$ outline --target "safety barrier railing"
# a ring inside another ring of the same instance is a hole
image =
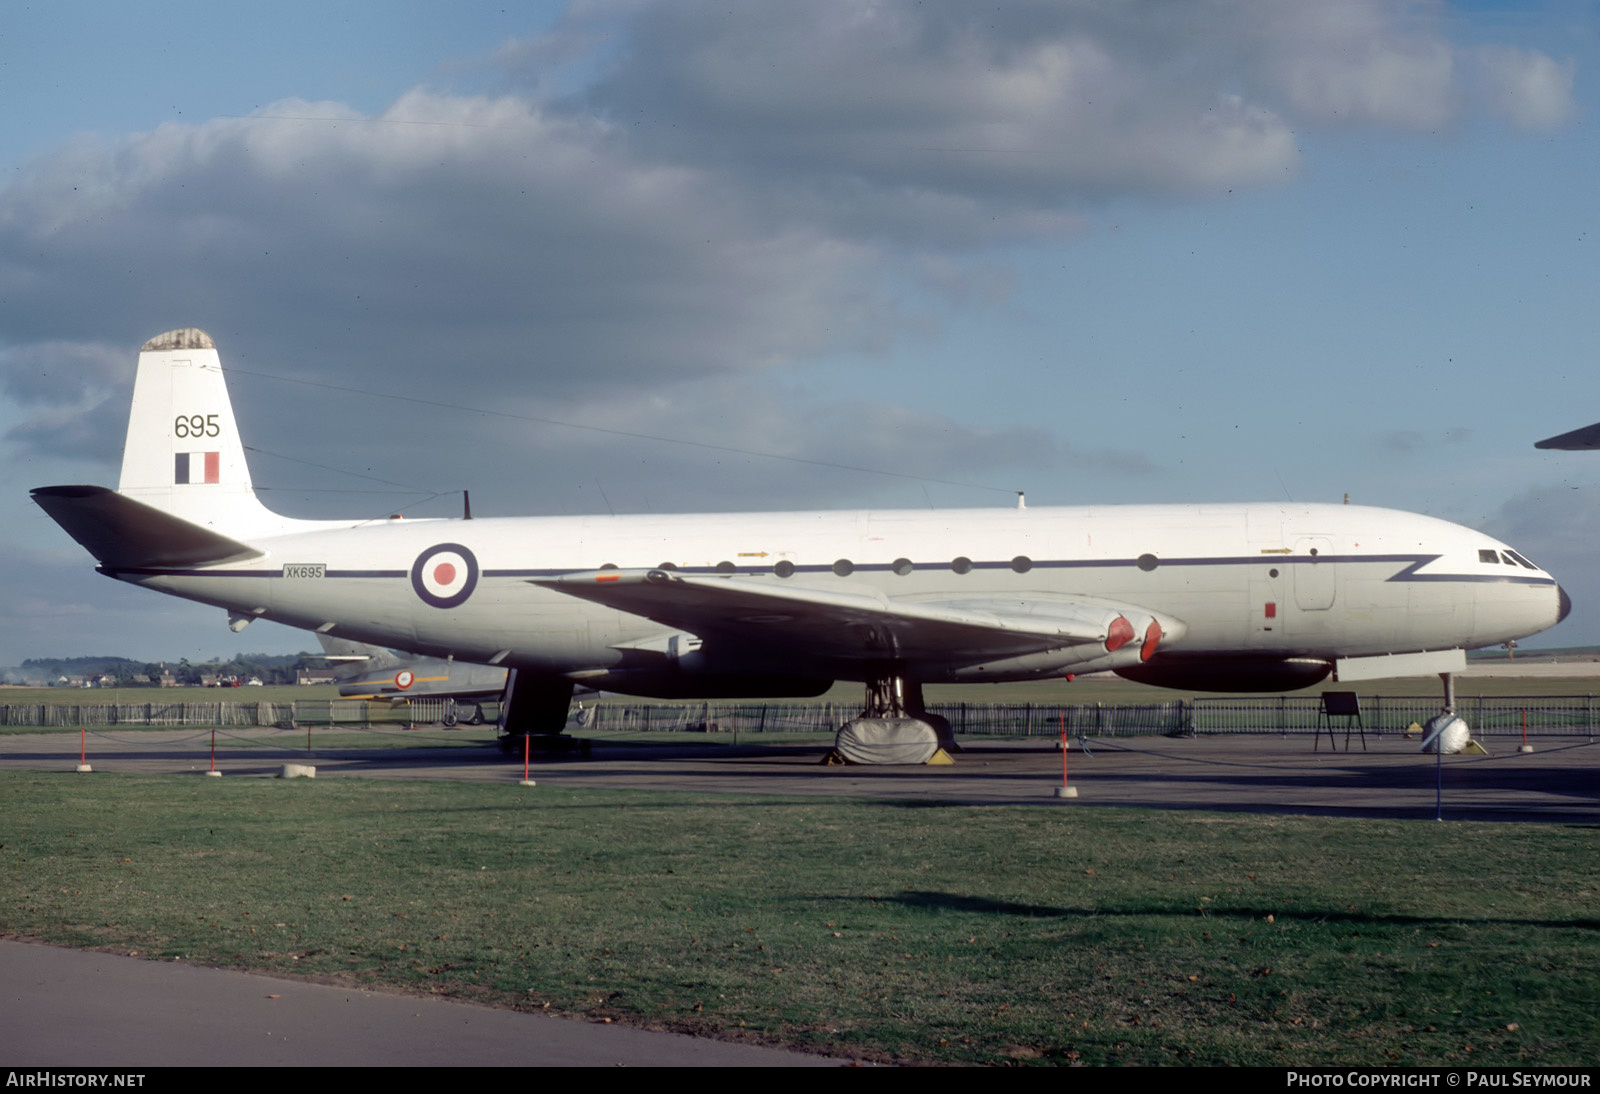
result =
[[[1331,723],[1342,730],[1348,718],[1324,719],[1318,696],[1258,696],[1129,703],[1041,704],[968,702],[930,705],[929,710],[948,718],[957,736],[1122,736],[1224,733],[1301,734]],[[499,715],[499,702],[462,702],[439,698],[418,698],[407,704],[370,703],[364,700],[301,700],[290,702],[245,702],[0,704],[0,727],[382,726],[493,723]],[[793,734],[829,733],[860,712],[857,704],[833,702],[723,702],[655,703],[608,699],[572,705],[567,727],[599,733],[682,733]],[[1476,736],[1595,736],[1600,728],[1600,705],[1593,695],[1521,697],[1464,697],[1456,705]],[[1360,696],[1360,723],[1367,733],[1401,733],[1439,713],[1439,700],[1419,697]]]

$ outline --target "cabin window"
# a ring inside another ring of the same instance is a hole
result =
[[[614,563],[608,562],[603,564],[598,568],[601,570],[615,570],[619,567]]]
[[[1014,572],[1021,574],[1027,572],[1032,569],[1033,562],[1028,556],[1019,555],[1012,559],[1010,565]]]
[[[912,573],[914,569],[914,565],[909,559],[901,557],[895,560],[891,565],[893,572],[899,576],[906,576]]]
[[[674,571],[678,568],[677,565],[671,562],[663,562],[656,568],[665,571]]]
[[[1140,555],[1136,561],[1138,568],[1146,572],[1154,571],[1160,563],[1155,555],[1148,553]]]
[[[780,578],[788,578],[792,576],[795,571],[795,565],[790,560],[784,559],[777,562],[773,568],[775,575]]]
[[[839,559],[833,564],[832,569],[835,574],[840,577],[844,577],[848,576],[853,572],[854,566],[850,560],[846,559]]]
[[[727,574],[734,573],[736,568],[732,562],[724,560],[718,563],[715,568],[718,573]]]
[[[951,570],[957,574],[964,574],[968,573],[972,570],[973,566],[972,560],[964,556],[959,556],[951,562],[950,566]]]

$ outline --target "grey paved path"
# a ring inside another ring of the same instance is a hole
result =
[[[264,1065],[405,1066],[471,1065],[838,1066],[841,1061],[767,1048],[498,1010],[433,999],[364,991],[213,969],[0,940],[0,1067],[100,1067]]]

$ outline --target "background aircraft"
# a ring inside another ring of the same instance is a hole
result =
[[[453,699],[465,709],[468,724],[477,724],[485,720],[481,700],[500,699],[506,687],[507,669],[399,652],[323,633],[316,635],[329,661],[336,664],[335,681],[342,697],[404,701],[420,697]],[[454,724],[455,714],[446,711],[446,724]]]

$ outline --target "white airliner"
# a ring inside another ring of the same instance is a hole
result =
[[[1336,667],[1341,679],[1452,671],[1464,665],[1464,650],[1522,638],[1558,623],[1570,605],[1555,579],[1510,547],[1474,530],[1424,516],[1348,505],[1249,504],[411,520],[303,521],[272,514],[255,496],[216,349],[204,331],[183,328],[150,340],[140,354],[119,489],[62,485],[33,490],[35,500],[117,579],[225,609],[236,628],[257,617],[376,645],[516,669],[510,697],[514,730],[560,731],[574,684],[629,694],[702,698],[816,695],[838,679],[867,684],[866,714],[903,729],[922,714],[921,685],[931,682],[1020,681],[1107,670],[1151,684],[1206,690],[1278,690],[1312,685]]]

